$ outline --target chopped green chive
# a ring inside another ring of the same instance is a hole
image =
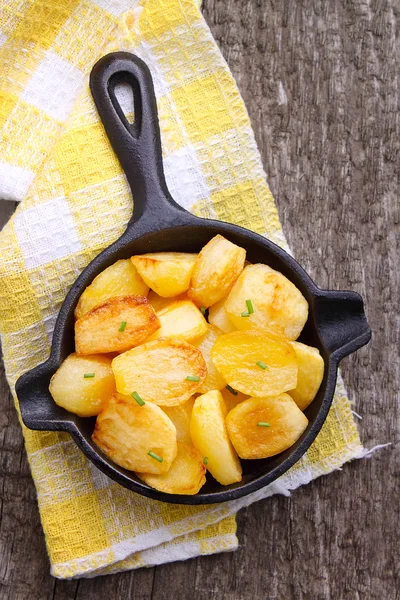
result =
[[[204,457],[203,463],[205,464],[203,465],[207,465],[208,463],[208,457]]]
[[[124,331],[127,324],[127,323],[128,322],[125,321],[121,322],[121,324],[119,328],[119,331],[122,332]]]
[[[227,384],[226,389],[235,396],[239,395],[238,394],[238,392],[229,385],[228,386]]]
[[[147,454],[151,457],[158,461],[159,463],[163,462],[163,458],[158,455],[155,453],[151,451],[150,450]]]
[[[135,400],[138,404],[140,406],[146,405],[145,404],[145,402],[140,396],[137,392],[133,392],[131,395]]]
[[[258,421],[257,426],[264,427],[270,427],[270,423],[266,422],[259,422]]]
[[[249,314],[253,314],[254,312],[254,310],[251,299],[247,299],[249,300],[246,300],[246,303]]]
[[[200,381],[200,377],[196,375],[197,376],[194,376],[190,375],[186,377],[186,380],[196,382]]]
[[[206,311],[205,307],[203,305],[202,307],[201,305],[200,310],[203,315],[205,315]]]
[[[95,377],[95,373],[87,373],[82,376],[85,378],[93,378]]]
[[[247,312],[242,312],[241,315],[241,317],[248,317],[250,316],[250,312],[249,312],[245,311]]]
[[[264,370],[268,368],[268,364],[267,366],[264,362],[261,361],[257,361],[256,364],[258,366],[262,369]]]

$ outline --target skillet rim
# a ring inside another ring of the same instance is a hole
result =
[[[21,376],[16,383],[16,391],[20,404],[22,420],[28,428],[39,430],[66,431],[70,434],[78,447],[91,462],[110,478],[129,490],[159,501],[189,505],[201,505],[218,503],[235,500],[248,495],[270,484],[290,469],[305,453],[314,441],[327,417],[333,398],[336,384],[338,367],[340,360],[369,341],[371,333],[364,314],[364,330],[358,336],[334,351],[330,351],[323,339],[320,328],[315,318],[316,304],[320,298],[338,299],[342,301],[356,300],[363,305],[361,296],[355,292],[321,290],[314,282],[308,274],[294,258],[274,242],[252,231],[230,223],[197,217],[188,212],[176,210],[175,226],[158,227],[144,216],[136,222],[132,220],[121,237],[95,257],[76,279],[66,296],[58,314],[54,329],[50,355],[47,360]],[[119,470],[116,464],[89,444],[82,430],[75,420],[61,419],[47,420],[31,419],[29,415],[29,403],[32,399],[29,388],[32,383],[55,373],[62,361],[63,336],[69,319],[83,290],[104,267],[105,262],[113,263],[114,255],[131,242],[136,242],[147,235],[175,229],[182,230],[193,225],[214,229],[215,233],[237,233],[261,245],[284,262],[291,272],[296,273],[307,289],[313,301],[310,306],[310,313],[314,318],[313,327],[327,356],[324,360],[327,380],[327,384],[321,405],[315,418],[300,440],[299,444],[280,464],[249,482],[217,492],[200,492],[190,496],[164,493],[133,479]]]

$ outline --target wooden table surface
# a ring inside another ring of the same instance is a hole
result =
[[[365,446],[391,441],[393,446],[380,450],[371,458],[355,462],[294,492],[290,498],[276,496],[242,511],[238,516],[240,547],[236,553],[225,554],[89,580],[58,581],[51,577],[35,496],[16,413],[2,372],[0,376],[0,600],[101,600],[106,599],[165,600],[394,600],[400,597],[399,556],[399,408],[398,397],[399,367],[399,77],[397,61],[399,54],[399,3],[394,0],[333,0],[205,0],[204,13],[241,90],[251,118],[268,177],[289,242],[298,260],[321,287],[356,290],[363,295],[373,334],[372,343],[341,363],[347,388],[362,419],[358,424]],[[12,207],[0,204],[3,224]]]

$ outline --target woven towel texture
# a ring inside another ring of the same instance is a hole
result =
[[[7,377],[12,390],[19,375],[48,358],[54,321],[68,288],[91,259],[122,233],[132,212],[132,198],[124,176],[102,128],[88,89],[88,75],[95,60],[114,49],[132,51],[146,61],[153,75],[158,104],[166,178],[171,194],[181,205],[199,215],[230,221],[257,231],[287,249],[274,201],[267,184],[246,111],[231,75],[194,0],[58,0],[4,0],[0,20],[0,126],[1,130],[0,197],[24,201],[0,235],[0,329]],[[53,574],[59,578],[91,576],[237,548],[235,511],[272,493],[285,493],[341,466],[362,450],[346,394],[340,379],[332,408],[320,435],[302,460],[276,483],[246,498],[222,505],[191,507],[164,504],[133,494],[112,482],[87,461],[66,434],[23,431],[35,485]],[[129,94],[120,89],[121,104],[129,112]]]

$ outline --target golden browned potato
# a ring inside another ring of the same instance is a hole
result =
[[[125,397],[119,394],[114,394],[104,410],[98,415],[92,437],[95,444],[110,458],[121,467],[135,471],[156,474],[167,473],[177,453],[176,430],[168,416],[155,404],[148,402],[142,405],[137,404],[131,397]]]
[[[229,439],[225,423],[226,409],[223,398],[220,392],[215,390],[198,397],[195,401],[191,417],[190,430],[193,444],[199,451],[205,463],[207,468],[216,480],[223,485],[227,485],[241,481],[242,473],[240,461]]]
[[[105,303],[95,308],[75,322],[75,339],[76,353],[85,355],[89,354],[106,353],[115,351],[120,352],[136,346],[142,342],[161,326],[152,307],[144,296],[113,297]]]
[[[224,400],[226,408],[228,413],[239,404],[248,398],[249,396],[242,393],[232,388],[228,384],[228,386],[220,390]]]
[[[147,285],[160,296],[167,298],[173,297],[183,293],[189,288],[190,280],[196,259],[197,255],[195,254],[175,252],[162,252],[158,253],[152,253],[134,256],[131,259],[133,264]]]
[[[95,307],[105,303],[108,299],[119,296],[146,296],[150,289],[140,276],[129,258],[126,260],[119,260],[115,263],[101,272],[85,290],[81,295],[75,310],[75,316],[77,319],[81,318]]]
[[[81,357],[74,353],[65,359],[50,381],[49,390],[56,404],[75,414],[84,417],[96,416],[104,407],[110,397],[115,391],[115,381],[111,366],[111,359],[105,356],[98,355]]]
[[[176,429],[177,442],[184,444],[192,444],[190,433],[190,421],[195,398],[191,398],[179,406],[163,406],[162,409],[169,417],[173,423]]]
[[[294,444],[305,430],[308,424],[308,420],[288,394],[283,393],[277,396],[262,398],[250,398],[241,403],[228,413],[225,421],[229,436],[239,456],[244,459],[258,459],[270,457],[282,452]]]
[[[200,341],[195,344],[202,354],[207,366],[207,376],[205,380],[198,389],[198,392],[203,393],[213,390],[221,390],[226,386],[226,382],[217,370],[211,358],[211,350],[217,338],[221,333],[220,331],[211,325],[207,326],[206,334]]]
[[[227,315],[225,308],[225,304],[226,298],[224,297],[216,303],[211,306],[210,305],[208,319],[209,323],[216,327],[224,333],[228,333],[236,330],[236,328],[230,321]]]
[[[203,336],[207,331],[207,323],[203,315],[193,302],[188,300],[174,302],[157,312],[157,316],[160,322],[160,328],[147,339],[150,341],[162,337],[172,337],[189,342],[194,342]]]
[[[192,274],[188,295],[198,306],[202,306],[206,308],[214,304],[226,296],[229,291],[243,269],[246,253],[244,249],[234,244],[218,234],[205,245],[200,252],[196,260]]]
[[[203,459],[199,452],[192,446],[184,444],[178,443],[178,451],[176,457],[167,473],[157,475],[145,473],[137,473],[140,478],[148,485],[162,492],[172,494],[193,495],[197,493],[205,483],[206,479],[205,475],[206,469],[203,463]]]
[[[263,264],[253,264],[245,268],[234,285],[225,303],[225,307],[229,320],[240,330],[264,330],[273,329],[282,334],[290,340],[295,340],[300,334],[308,318],[308,303],[299,290],[284,275]]]
[[[127,395],[136,392],[145,401],[151,401],[160,406],[174,406],[184,403],[197,391],[207,374],[207,367],[201,352],[191,344],[171,338],[160,338],[123,353],[112,361],[112,367],[116,382],[117,391]]]
[[[156,313],[156,314],[163,309],[177,301],[184,300],[189,300],[186,293],[181,294],[178,296],[171,298],[163,298],[157,294],[152,290],[150,290],[147,297],[149,302],[153,307]]]
[[[254,332],[244,332],[238,331],[219,336],[216,341],[211,351],[211,357],[216,367],[229,385],[234,389],[249,395],[261,397],[271,395],[276,395],[296,387],[298,366],[295,351],[285,338],[272,332],[258,334]]]
[[[322,381],[324,372],[324,362],[317,348],[312,347],[298,342],[290,342],[295,351],[298,361],[298,375],[296,388],[288,392],[301,410],[305,410],[315,397],[318,391]]]

